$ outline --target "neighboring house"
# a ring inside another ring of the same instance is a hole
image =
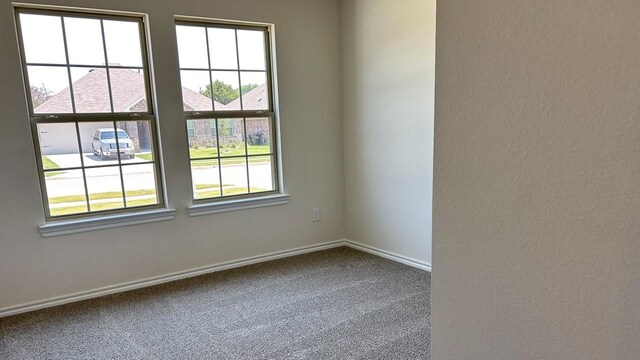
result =
[[[147,110],[146,93],[143,74],[137,70],[111,68],[109,73],[113,102],[114,112],[142,112]],[[80,113],[109,113],[111,108],[109,101],[106,70],[102,68],[91,70],[72,84],[76,111]],[[78,152],[75,138],[75,127],[71,124],[47,124],[39,128],[39,135],[43,155],[61,154]],[[149,123],[145,121],[117,122],[117,126],[127,132],[138,149],[146,150],[151,148]],[[73,111],[70,93],[70,88],[65,88],[35,108],[35,113],[69,113]],[[188,130],[190,140],[201,146],[215,144],[215,125],[212,130],[207,121],[197,121]],[[182,92],[184,109],[190,111],[205,111],[211,109],[211,99],[199,93],[183,87]],[[79,127],[83,153],[92,153],[92,137],[96,129],[113,126],[109,123],[80,123]],[[243,96],[243,102],[252,108],[261,108],[262,103],[267,104],[266,89],[263,84]],[[269,135],[269,130],[263,122],[247,121],[247,132],[251,140],[258,134]],[[242,140],[242,124],[238,123],[227,130],[221,140],[234,138]],[[226,105],[215,102],[216,109],[240,109],[239,98]]]

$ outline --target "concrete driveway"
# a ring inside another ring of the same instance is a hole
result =
[[[62,168],[66,168],[81,167],[80,154],[58,154],[56,155],[47,155],[48,158],[57,164]],[[100,157],[90,153],[84,153],[82,159],[86,167],[112,165],[118,165],[118,159],[101,160]],[[123,159],[121,163],[128,164],[146,162],[146,160],[137,157],[133,159]]]

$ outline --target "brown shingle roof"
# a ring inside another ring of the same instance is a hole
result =
[[[113,104],[114,112],[146,111],[146,97],[144,85],[144,76],[138,70],[128,69],[117,69],[111,68],[109,72],[113,97]],[[107,86],[107,73],[104,68],[90,70],[90,72],[73,83],[74,98],[77,112],[88,113],[99,113],[110,112],[109,93]],[[48,100],[35,108],[35,113],[71,113],[71,100],[68,87],[54,95]],[[190,89],[182,87],[182,98],[184,102],[184,109],[190,111],[204,111],[211,110],[211,99]],[[260,110],[268,108],[267,86],[263,84],[243,95],[242,100],[245,109]],[[240,109],[240,99],[236,99],[226,105],[215,102],[216,110],[235,109]]]
[[[145,111],[146,97],[144,83],[144,76],[136,70],[111,68],[109,73],[112,86],[114,112]],[[93,69],[87,74],[73,83],[74,97],[77,112],[92,113],[110,112],[110,107],[108,94],[106,70],[103,68]],[[36,113],[71,113],[71,99],[69,95],[69,88],[65,88],[34,109]],[[196,92],[183,87],[182,92],[185,110],[198,111],[211,110],[211,99]],[[225,105],[215,102],[216,109],[224,109]]]
[[[269,106],[269,103],[266,84],[262,84],[242,96],[242,104],[244,110],[267,110]],[[227,108],[232,109],[240,109],[240,99],[238,98],[226,105]],[[216,108],[218,105],[216,103]]]

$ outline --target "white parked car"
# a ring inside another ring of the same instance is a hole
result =
[[[118,138],[118,142],[116,143],[115,133],[113,128],[102,128],[97,129],[93,137],[92,146],[94,154],[99,156],[103,161],[110,158],[117,159],[118,155],[118,145],[120,152],[120,158],[124,159],[128,158],[131,159],[135,158],[135,150],[134,145],[128,134],[123,129],[117,129]]]

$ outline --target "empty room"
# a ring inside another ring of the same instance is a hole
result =
[[[148,359],[429,358],[430,348],[431,212],[435,67],[435,2],[412,1],[400,9],[391,1],[283,0],[161,1],[83,1],[49,0],[29,2],[2,1],[0,9],[0,69],[4,132],[0,202],[0,359]]]
[[[0,0],[0,124],[0,360],[50,359],[560,359],[640,360],[640,3],[632,0],[401,0],[109,0]]]

